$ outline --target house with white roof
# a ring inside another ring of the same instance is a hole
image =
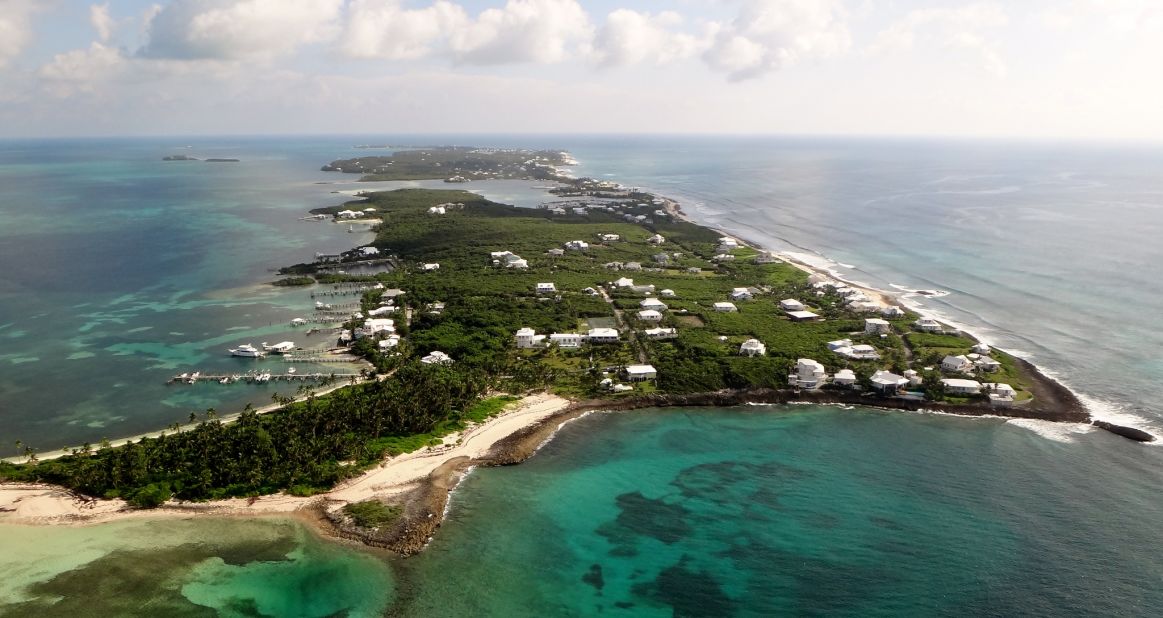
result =
[[[556,257],[563,256],[565,252],[564,249],[558,248],[552,248],[547,251],[547,255]]]
[[[536,293],[539,294],[556,293],[557,291],[555,283],[549,282],[545,282],[543,283],[537,283],[535,289]]]
[[[979,343],[974,345],[972,349],[973,352],[978,354],[987,355],[992,352],[992,348],[987,344],[983,343]]]
[[[639,382],[657,379],[657,370],[651,365],[629,365],[624,368],[624,372],[628,381],[635,382]]]
[[[922,317],[914,322],[913,326],[919,331],[926,332],[941,332],[943,329],[942,325],[934,319],[926,317]]]
[[[599,234],[599,239],[604,242],[615,242],[621,240],[620,235],[616,234],[611,234],[607,233],[605,234]]]
[[[613,328],[593,328],[588,331],[586,338],[591,343],[616,343],[620,341],[619,331]]]
[[[737,287],[732,290],[731,296],[732,300],[739,301],[752,300],[752,290],[745,287]]]
[[[838,386],[850,388],[855,387],[857,382],[857,377],[851,369],[844,368],[837,372],[833,377],[833,383]]]
[[[1001,363],[995,359],[987,356],[979,356],[978,358],[972,359],[975,368],[979,371],[987,373],[991,373],[1000,370],[1001,366]]]
[[[634,287],[634,280],[630,278],[620,278],[614,282],[615,287],[621,288]]]
[[[420,359],[420,362],[426,364],[440,364],[445,365],[452,364],[453,362],[452,358],[446,354],[440,351],[434,351]]]
[[[360,254],[365,257],[377,255],[380,253],[379,249],[373,246],[366,246],[364,247],[360,247],[359,250]]]
[[[379,349],[383,350],[396,347],[398,346],[401,340],[400,336],[396,334],[391,334],[377,343]]]
[[[884,307],[881,312],[884,317],[889,318],[898,318],[903,317],[906,315],[904,311],[900,306],[891,305],[890,306]]]
[[[946,372],[955,373],[962,373],[971,371],[973,368],[973,364],[966,356],[962,355],[955,356],[949,355],[942,360],[941,369]]]
[[[670,298],[674,298],[676,295],[674,289],[662,289],[659,293],[660,297]]]
[[[518,330],[515,335],[516,346],[520,349],[527,349],[541,347],[544,345],[545,335],[537,335],[533,328],[526,327]]]
[[[677,330],[674,328],[669,328],[658,327],[644,330],[643,333],[648,339],[658,340],[673,339],[677,337]]]
[[[669,308],[666,304],[656,298],[647,298],[642,300],[639,304],[641,309],[649,309],[657,311],[665,311]]]
[[[877,318],[865,318],[865,334],[891,334],[892,330],[892,324],[886,320]]]
[[[904,377],[885,370],[879,370],[871,376],[871,382],[874,389],[882,394],[895,394],[908,385],[909,380]]]
[[[740,347],[740,354],[747,356],[762,356],[766,354],[766,346],[760,341],[756,339],[749,339],[742,343]]]
[[[361,327],[354,329],[353,334],[356,339],[373,336],[382,333],[391,333],[395,331],[394,320],[383,318],[376,318],[372,319],[367,319]]]
[[[734,312],[739,311],[737,307],[734,303],[728,302],[717,302],[713,304],[713,309],[717,312]]]
[[[435,271],[440,269],[440,263],[426,263],[421,265],[421,270],[427,272]]]
[[[367,313],[369,317],[376,317],[393,313],[398,309],[393,306],[382,306],[371,310],[370,309]]]
[[[780,302],[780,308],[785,311],[801,311],[805,310],[805,305],[801,302],[795,299],[786,299],[781,301]]]
[[[663,315],[659,311],[653,310],[638,311],[637,316],[639,320],[651,322],[659,322],[663,319]]]
[[[1016,390],[1008,384],[1002,383],[983,383],[981,386],[983,392],[987,393],[991,405],[1006,407],[1012,405],[1017,395]]]
[[[629,271],[642,271],[642,264],[639,262],[635,262],[627,262],[623,264],[622,269]]]
[[[813,312],[805,310],[800,311],[791,311],[785,312],[792,321],[813,321],[819,319],[819,315]]]
[[[956,395],[975,395],[980,393],[982,386],[979,382],[973,380],[946,378],[940,381],[944,385],[946,393]]]
[[[560,348],[580,348],[583,339],[582,335],[575,333],[554,333],[549,336],[550,343]]]
[[[589,244],[587,242],[580,240],[574,240],[565,243],[564,246],[565,250],[582,251],[589,249]]]
[[[518,258],[507,262],[506,267],[514,269],[528,269],[528,262],[524,259]]]
[[[649,244],[660,245],[665,242],[665,238],[659,234],[655,234],[646,240]]]
[[[437,215],[446,215],[446,208],[442,205],[438,206],[433,206],[427,209],[428,214]]]
[[[510,251],[499,251],[497,252],[491,252],[490,255],[491,259],[495,262],[500,261],[506,261],[510,257],[515,258],[519,257]]]
[[[793,373],[789,374],[788,378],[790,386],[797,388],[809,390],[818,388],[823,385],[827,376],[824,368],[822,364],[812,359],[802,358],[798,359]]]
[[[903,373],[904,377],[909,380],[909,386],[914,387],[918,387],[923,385],[923,378],[916,370],[910,369]]]

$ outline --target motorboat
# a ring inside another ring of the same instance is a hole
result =
[[[243,344],[235,348],[229,349],[230,355],[240,357],[260,358],[266,354],[250,344]]]

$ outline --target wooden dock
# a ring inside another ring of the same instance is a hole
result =
[[[328,380],[344,380],[361,376],[357,373],[259,373],[251,372],[243,374],[230,374],[191,372],[173,376],[167,383],[172,384],[192,384],[210,382],[222,384],[233,384],[237,383],[258,384],[272,382],[320,382]]]

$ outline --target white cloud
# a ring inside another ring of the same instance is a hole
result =
[[[109,5],[107,1],[105,4],[90,6],[90,22],[96,31],[101,42],[107,42],[111,38],[116,24],[109,12]]]
[[[674,12],[667,11],[654,15],[627,9],[618,9],[609,14],[594,40],[594,58],[600,65],[615,66],[645,63],[661,64],[691,57],[705,50],[708,44],[705,39],[687,33],[674,31],[684,22],[682,16]]]
[[[450,2],[439,0],[430,6],[418,9],[404,9],[400,0],[354,0],[349,8],[341,45],[342,51],[349,56],[357,58],[374,58],[391,60],[414,59],[429,56],[435,51],[435,47],[447,33],[464,27],[470,21],[463,8]]]
[[[847,51],[851,44],[845,11],[839,0],[744,0],[738,15],[730,24],[717,24],[711,46],[703,55],[704,61],[714,69],[726,72],[732,81],[754,78],[801,61],[831,57]]]
[[[922,44],[969,51],[976,57],[980,68],[997,76],[1004,76],[1008,69],[1000,54],[997,43],[985,36],[983,32],[1003,27],[1009,23],[1009,18],[1003,7],[991,2],[978,2],[955,8],[937,8],[913,10],[877,34],[868,49],[871,54],[890,54],[910,51]]]
[[[35,5],[29,0],[0,0],[0,68],[4,67],[24,49],[31,39],[30,15],[35,9]]]
[[[486,65],[520,62],[551,63],[560,62],[587,48],[594,32],[586,11],[574,0],[508,0],[504,7],[486,9],[473,21],[452,33],[449,41],[454,58],[461,63]]]
[[[335,35],[335,25],[344,0],[175,0],[153,15],[148,27],[150,41],[140,52],[143,56],[156,58],[237,60],[256,59],[263,60],[290,53],[304,44],[326,40]]]

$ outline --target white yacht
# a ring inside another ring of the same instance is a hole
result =
[[[232,356],[256,358],[264,357],[264,353],[250,344],[243,344],[235,348],[228,350]]]

